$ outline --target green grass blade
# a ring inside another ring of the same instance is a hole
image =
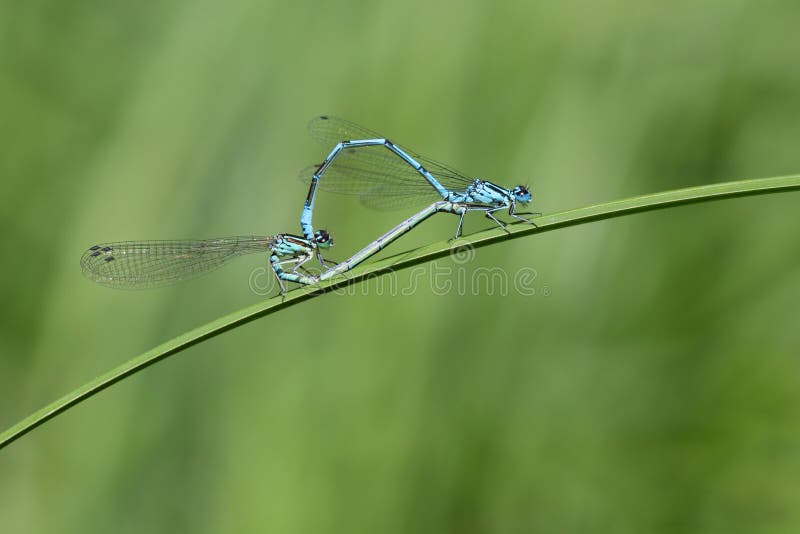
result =
[[[289,292],[283,300],[278,296],[242,309],[217,319],[166,342],[126,362],[89,382],[32,414],[0,434],[0,449],[42,424],[115,383],[187,348],[242,325],[327,292],[385,274],[444,257],[450,254],[453,244],[448,241],[442,241],[396,255],[359,267],[337,279],[327,281],[312,287],[305,287]],[[523,223],[510,225],[507,232],[497,228],[473,234],[458,241],[458,245],[477,248],[508,240],[565,227],[642,212],[694,203],[744,196],[800,190],[800,175],[722,183],[669,191],[626,199],[545,215],[535,219],[536,227]]]

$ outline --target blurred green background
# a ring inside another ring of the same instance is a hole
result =
[[[797,305],[800,301],[799,196],[794,193],[691,206],[570,228],[481,249],[469,263],[440,260],[435,266],[471,277],[477,268],[535,269],[534,296],[485,290],[440,293],[423,280],[412,296],[380,294],[375,280],[349,295],[326,295],[213,339],[109,389],[0,451],[0,529],[4,532],[796,532],[800,526],[800,373]],[[297,232],[305,188],[296,173],[326,153],[306,136],[305,123],[319,112],[342,115],[461,169],[508,185],[530,183],[537,211],[553,211],[684,186],[800,172],[800,4],[791,1],[547,2],[193,2],[9,1],[0,1],[0,192],[3,257],[0,267],[0,428],[6,427],[84,382],[171,337],[263,298],[248,288],[248,274],[265,260],[251,257],[205,278],[160,290],[124,293],[95,285],[82,278],[77,259],[86,247],[98,241]],[[343,258],[411,212],[370,212],[351,199],[320,195],[315,222],[336,236],[331,258]],[[443,214],[389,249],[396,252],[450,236],[456,219]],[[468,233],[491,225],[476,214],[465,223]]]

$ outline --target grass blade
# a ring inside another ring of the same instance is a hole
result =
[[[451,252],[452,242],[441,241],[358,267],[341,278],[327,281],[315,286],[301,288],[288,293],[284,299],[278,296],[234,312],[187,332],[140,355],[103,374],[32,414],[0,434],[0,449],[42,424],[114,384],[170,356],[177,354],[190,347],[247,323],[302,302],[319,295],[375,277],[447,256]],[[641,196],[545,215],[535,219],[537,227],[522,223],[509,226],[507,232],[496,228],[466,236],[458,241],[458,245],[477,248],[550,230],[642,212],[695,203],[738,197],[800,190],[800,175],[737,181],[682,189]]]

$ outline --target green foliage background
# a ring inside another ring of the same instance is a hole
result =
[[[453,287],[442,293],[424,276],[396,275],[397,288],[418,280],[413,296],[393,295],[374,280],[349,295],[326,295],[224,335],[124,381],[0,451],[0,523],[4,532],[795,532],[800,524],[800,392],[797,307],[800,300],[798,193],[692,206],[565,229],[480,250],[471,262],[439,261]],[[545,212],[672,188],[736,179],[797,173],[800,168],[799,4],[790,1],[566,2],[210,2],[2,1],[0,5],[0,223],[4,253],[0,270],[0,427],[5,428],[49,401],[153,345],[258,299],[246,281],[263,259],[254,257],[197,281],[158,291],[116,292],[84,281],[77,263],[82,250],[97,241],[296,232],[305,188],[295,177],[298,169],[325,156],[303,131],[305,122],[319,112],[348,117],[462,169],[509,185],[530,182],[537,210]],[[409,213],[368,212],[352,200],[321,195],[315,221],[336,235],[332,258],[343,258]],[[536,270],[533,296],[457,284],[492,266],[512,276],[523,268]],[[394,246],[394,252],[441,238],[454,230],[455,218],[442,215]],[[477,215],[467,221],[467,232],[488,226]]]

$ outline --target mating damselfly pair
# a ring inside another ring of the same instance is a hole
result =
[[[308,167],[301,172],[301,178],[310,183],[301,218],[302,235],[278,234],[271,236],[240,236],[200,240],[129,241],[94,245],[82,254],[81,263],[85,276],[98,283],[114,288],[141,288],[162,286],[201,275],[219,267],[236,257],[254,253],[268,253],[270,265],[283,294],[286,290],[285,282],[310,285],[346,272],[377,253],[435,213],[450,213],[460,216],[454,238],[461,236],[464,216],[471,211],[482,212],[504,230],[507,225],[494,215],[504,209],[513,219],[534,224],[516,211],[518,204],[525,205],[531,202],[532,196],[527,187],[520,185],[509,190],[486,180],[468,177],[453,168],[410,150],[402,148],[382,135],[340,118],[319,115],[308,124],[311,136],[332,150],[321,164]],[[355,195],[367,206],[376,209],[399,208],[430,202],[428,206],[409,217],[345,261],[337,263],[325,259],[322,252],[333,245],[333,239],[326,230],[313,230],[313,211],[318,189],[328,192]],[[303,266],[316,255],[323,270],[316,276]]]

